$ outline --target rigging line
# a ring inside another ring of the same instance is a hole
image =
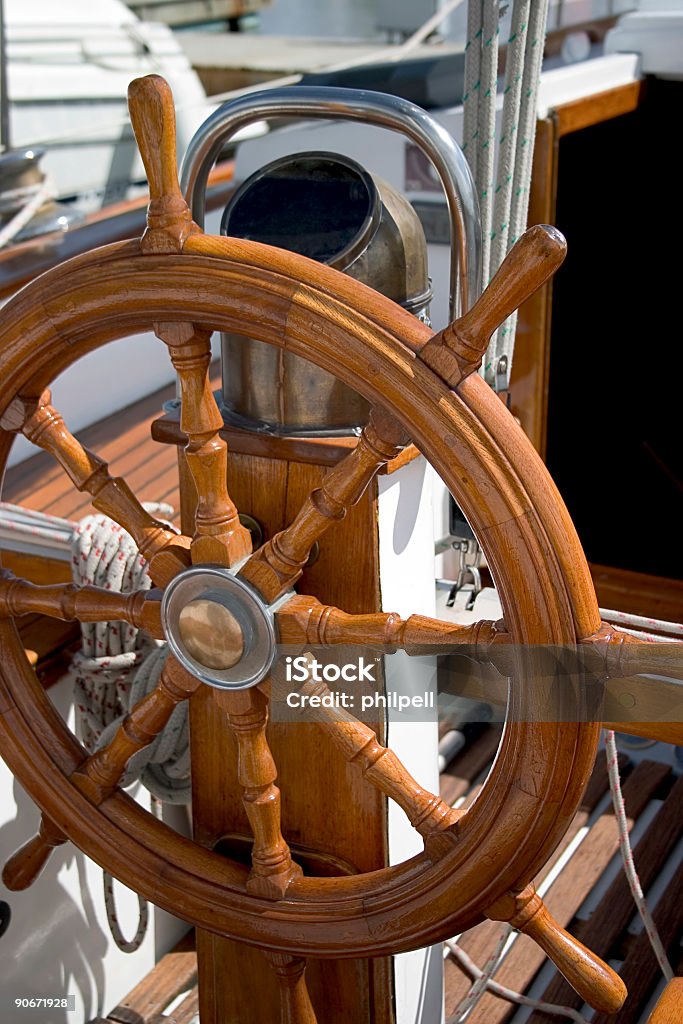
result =
[[[634,901],[655,956],[667,982],[673,980],[674,974],[659,934],[644,896],[634,860],[630,842],[626,814],[619,773],[618,757],[614,730],[605,730],[605,742],[610,788],[618,830],[620,850],[626,876]]]
[[[512,191],[509,244],[513,245],[525,229],[527,221],[534,146],[537,120],[537,102],[548,16],[549,0],[539,0],[530,5],[529,24],[526,41],[519,122]],[[507,359],[507,378],[508,382],[513,359],[517,314],[517,310],[499,330],[493,342],[493,365],[495,370],[501,362],[504,355]]]
[[[491,244],[491,274],[495,273],[507,253],[510,224],[510,215],[523,75],[524,61],[531,0],[515,0],[506,52],[506,58],[502,123],[499,144]]]
[[[489,993],[509,1002],[539,1010],[552,1015],[563,1016],[580,1024],[585,1024],[586,1020],[580,1013],[572,1008],[557,1004],[553,1004],[531,998],[500,984],[491,978],[487,983],[486,989]],[[465,951],[453,940],[447,940],[445,944],[449,953],[469,975],[475,978],[480,978],[483,973]],[[458,1024],[451,1016],[447,1024]]]
[[[409,37],[402,44],[385,46],[357,58],[331,65],[323,70],[328,71],[339,71],[349,69],[382,60],[392,63],[400,60],[405,54],[410,52],[423,42],[439,25],[448,16],[463,4],[466,0],[449,0],[437,12],[428,19]]]
[[[643,627],[647,629],[654,629],[664,633],[669,633],[676,636],[683,636],[683,624],[669,621],[661,620],[651,617],[633,614],[611,609],[600,608],[599,611],[602,618],[609,622],[622,623],[636,627]],[[660,637],[657,639],[664,639]]]
[[[45,178],[43,183],[27,202],[0,231],[0,249],[9,243],[28,223],[47,201],[56,197],[57,193],[53,184],[49,178]]]
[[[496,944],[483,969],[478,972],[478,976],[466,994],[461,1000],[448,1020],[448,1024],[458,1024],[464,1022],[486,993],[487,988],[495,972],[502,961],[506,945],[512,929],[512,925],[506,924],[501,930]]]
[[[478,119],[478,150],[476,179],[482,224],[482,282],[488,282],[490,274],[491,227],[493,208],[493,183],[496,137],[496,106],[498,75],[499,29],[500,10],[497,2],[484,4],[481,44],[481,86],[479,94]]]
[[[483,21],[483,0],[469,0],[467,13],[468,17],[465,53],[465,76],[463,100],[464,118],[462,141],[462,149],[468,160],[473,177],[476,182],[477,170],[478,148],[476,143],[477,135],[479,93],[481,86],[481,40]]]

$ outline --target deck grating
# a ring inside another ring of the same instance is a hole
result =
[[[628,931],[635,912],[622,871],[613,879],[587,919],[577,917],[588,896],[614,858],[617,850],[616,826],[608,797],[608,781],[604,755],[601,751],[579,811],[559,848],[542,873],[545,878],[554,867],[562,867],[544,897],[555,918],[597,953],[617,966],[630,991],[624,1008],[617,1016],[586,1015],[591,1024],[639,1024],[662,978],[644,933],[633,935]],[[645,890],[650,889],[673,853],[683,831],[682,801],[683,777],[673,778],[670,767],[648,759],[633,767],[624,755],[620,755],[626,811],[632,825],[657,801],[657,810],[635,848],[635,859]],[[166,956],[102,1024],[127,1024],[126,1010],[136,1013],[135,1024],[194,1024],[198,1019],[198,996],[195,984],[171,1012],[163,1011],[183,989],[178,986],[194,977],[188,953],[179,979],[174,960],[177,950]],[[467,806],[475,797],[500,740],[500,727],[488,726],[457,756],[442,776],[442,784]],[[545,968],[541,981],[548,975],[548,962],[534,943],[523,935],[517,937],[496,975],[496,980],[527,995],[541,968]],[[679,940],[683,926],[683,866],[678,866],[653,914],[675,965],[680,961]],[[487,921],[461,937],[460,943],[478,965],[483,965],[497,940],[500,925]],[[467,1020],[481,1024],[512,1021],[519,1008],[487,994]],[[445,960],[446,1019],[472,984],[451,958]],[[554,969],[540,998],[581,1009],[582,1001]],[[535,1011],[526,1017],[527,1024],[550,1024],[560,1018]],[[558,862],[571,843],[579,844],[563,866]]]

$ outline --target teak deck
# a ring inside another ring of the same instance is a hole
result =
[[[596,1024],[638,1024],[662,977],[643,932],[633,936],[628,927],[636,914],[622,870],[617,871],[587,917],[580,908],[608,868],[617,850],[616,824],[611,811],[604,754],[600,753],[583,803],[558,851],[542,871],[545,878],[583,828],[588,831],[549,889],[545,900],[555,917],[595,951],[616,964],[629,988],[629,998],[617,1017],[594,1014],[586,1019]],[[626,810],[632,826],[648,811],[649,821],[635,847],[635,860],[645,894],[652,888],[683,832],[680,804],[683,796],[683,778],[674,779],[669,767],[647,759],[635,767],[623,754],[620,761]],[[196,960],[189,935],[103,1020],[102,1024],[191,1024],[197,1020]],[[494,979],[527,995],[536,981],[534,997],[580,1009],[581,1001],[531,940],[520,934]],[[447,801],[473,800],[497,746],[500,728],[490,725],[460,753],[441,776],[441,794]],[[676,968],[677,943],[683,926],[683,871],[679,867],[653,914]],[[497,941],[499,925],[488,921],[461,937],[460,946],[482,967]],[[504,1024],[512,1019],[519,1008],[487,994],[469,1018],[479,1024]],[[450,958],[445,961],[446,1017],[452,1012],[472,982]],[[548,1024],[557,1018],[535,1010],[528,1019],[533,1024]],[[187,993],[171,1013],[164,1010],[183,993]]]
[[[150,425],[159,416],[163,403],[175,396],[175,386],[169,386],[77,433],[83,443],[113,464],[113,471],[125,474],[143,501],[162,501],[170,504],[179,512],[177,456],[175,447],[156,443],[151,440]],[[76,490],[60,467],[44,451],[8,470],[2,493],[3,500],[74,521],[94,512],[88,496]],[[79,625],[32,614],[21,619],[20,630],[25,647],[38,655],[38,667],[46,684],[55,681],[67,665],[62,653],[65,647],[77,641],[79,635]],[[2,551],[2,564],[17,574],[38,583],[68,581],[71,577],[70,563]]]

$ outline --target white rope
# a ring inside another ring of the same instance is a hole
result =
[[[479,94],[481,87],[481,38],[483,30],[483,0],[469,0],[468,9],[467,36],[465,50],[465,78],[463,100],[463,128],[462,149],[467,158],[473,177],[476,182],[477,174],[478,144],[477,146]]]
[[[619,631],[649,643],[653,642],[672,643],[681,643],[682,641],[667,637],[660,634],[651,633],[646,631],[634,629],[621,624],[619,624]]]
[[[47,177],[33,195],[0,231],[0,249],[13,240],[25,226],[29,222],[44,203],[49,199],[55,198],[57,194],[53,183]]]
[[[458,1024],[465,1021],[471,1012],[482,999],[493,976],[501,961],[504,949],[512,929],[510,925],[506,924],[502,928],[497,942],[483,969],[478,974],[473,984],[457,1006],[449,1019],[447,1024]]]
[[[530,6],[529,21],[525,51],[518,136],[518,150],[515,162],[511,216],[511,245],[515,242],[525,229],[528,214],[529,194],[537,118],[537,100],[544,49],[548,12],[548,0],[535,0]]]
[[[138,923],[135,934],[131,940],[126,939],[121,929],[115,898],[113,885],[114,881],[113,876],[107,871],[103,869],[103,885],[104,899],[108,922],[111,934],[118,948],[125,953],[133,953],[139,949],[147,933],[149,922],[149,906],[147,902],[141,895],[137,894],[139,913]]]
[[[186,701],[182,701],[174,709],[165,727],[154,740],[131,757],[119,785],[126,788],[139,780],[155,798],[166,803],[189,804],[191,800],[191,789],[188,710]],[[169,650],[164,646],[149,654],[134,673],[126,699],[129,710],[154,689],[161,675]],[[97,743],[97,749],[104,747],[111,741],[122,720],[123,715],[104,727]]]
[[[496,171],[494,176],[496,141],[496,101],[500,5],[492,0],[469,0],[463,106],[463,147],[477,188],[482,224],[482,284],[486,285],[526,225],[536,125],[537,99],[548,12],[548,0],[514,0],[506,56],[503,110]],[[516,319],[513,315],[492,340],[483,363],[482,374],[493,387],[499,389],[507,387],[512,360]]]
[[[572,1008],[533,999],[489,979],[486,983],[486,990],[491,994],[512,1003],[540,1010],[553,1015],[562,1016],[581,1024],[585,1024],[585,1019],[582,1015]],[[450,955],[475,979],[483,978],[483,972],[460,946],[454,940],[447,940],[445,944]],[[460,1024],[454,1016],[448,1019],[448,1024]]]
[[[644,896],[633,857],[629,834],[626,812],[620,782],[617,750],[614,731],[605,729],[605,741],[610,788],[618,830],[620,850],[627,880],[637,909],[656,958],[666,980],[671,981],[674,975],[660,937]]]
[[[498,269],[508,249],[513,184],[517,146],[518,128],[527,33],[531,0],[521,0],[513,5],[510,33],[507,44],[501,132],[499,143],[498,159],[491,238],[491,268]]]
[[[123,953],[132,953],[138,951],[146,936],[149,924],[149,906],[147,902],[140,894],[136,894],[138,902],[138,922],[135,933],[132,939],[126,939],[122,931],[120,924],[114,889],[114,878],[107,870],[103,870],[103,888],[105,908],[110,931],[116,945]],[[160,820],[162,811],[161,802],[152,796],[150,808],[155,817]]]
[[[166,647],[125,622],[82,623],[82,650],[73,657],[71,668],[75,681],[74,695],[79,735],[89,751],[100,749],[110,741],[127,712],[157,685],[166,656]],[[123,593],[150,588],[152,582],[145,562],[129,534],[106,516],[94,515],[81,520],[74,534],[72,572],[75,582],[82,584],[90,583]],[[186,702],[181,702],[174,710],[166,727],[155,740],[132,757],[120,784],[125,788],[139,779],[158,799],[173,803],[190,803],[189,743]],[[172,513],[170,506],[153,506],[155,511],[162,509]]]
[[[599,608],[600,614],[605,621],[627,625],[638,628],[642,627],[648,630],[656,630],[660,632],[683,637],[683,624],[664,620],[659,620],[652,617],[642,616],[611,609]]]
[[[81,624],[81,650],[72,660],[71,670],[74,677],[74,697],[79,735],[88,750],[93,751],[104,728],[126,712],[130,673],[156,645],[150,642],[136,629],[123,621]],[[77,585],[92,584],[125,593],[150,588],[151,582],[146,565],[130,536],[123,529],[103,515],[92,515],[83,519],[75,529],[72,552],[72,576]]]
[[[108,745],[128,711],[156,686],[167,656],[167,648],[158,641],[149,639],[139,630],[124,622],[81,623],[82,649],[72,660],[77,729],[86,748],[91,752]],[[147,565],[129,534],[105,515],[91,515],[82,520],[74,531],[72,554],[72,575],[77,584],[89,583],[123,593],[149,589],[152,583]],[[119,784],[125,788],[139,779],[152,794],[152,810],[160,800],[175,803],[189,803],[191,796],[187,701],[175,707],[164,730],[148,745],[131,758]],[[139,921],[133,938],[129,940],[123,935],[118,918],[112,876],[104,871],[103,878],[105,907],[111,933],[118,948],[127,953],[135,952],[143,942],[148,928],[149,912],[146,901],[139,896]],[[173,509],[167,505],[145,506],[148,510],[172,516]]]
[[[488,282],[490,275],[491,228],[493,209],[494,168],[496,135],[496,105],[498,70],[499,36],[499,3],[487,1],[484,5],[482,32],[481,85],[479,92],[478,135],[479,152],[476,179],[481,213],[482,233],[482,266],[483,280]]]
[[[537,118],[537,100],[543,56],[548,13],[548,0],[535,0],[530,5],[523,68],[516,149],[509,221],[509,247],[514,244],[526,228]],[[498,368],[505,356],[506,374],[507,379],[502,386],[507,386],[512,365],[517,318],[516,310],[493,338],[485,361],[490,367],[488,379],[494,386],[499,386]],[[497,266],[490,269],[495,272]]]
[[[21,550],[29,553],[36,548],[42,551],[46,548],[54,549],[55,557],[63,557],[71,552],[74,523],[68,520],[44,514],[5,502],[0,502],[0,541],[11,544],[12,548]]]

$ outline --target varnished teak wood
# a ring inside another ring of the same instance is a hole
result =
[[[219,434],[222,418],[214,397],[209,378],[209,367],[211,358],[210,332],[182,323],[156,323],[155,333],[169,348],[173,365],[177,372],[181,391],[181,427],[188,439],[184,456],[193,477],[198,497],[195,516],[195,534],[190,548],[193,563],[209,563],[230,566],[242,560],[252,550],[249,531],[240,523],[237,510],[227,491],[227,444]]]
[[[108,744],[88,757],[71,776],[73,783],[95,806],[99,806],[115,789],[132,755],[149,744],[163,729],[176,705],[191,695],[201,682],[188,674],[173,658],[169,656],[156,687],[129,712]],[[31,885],[44,867],[53,849],[66,841],[67,836],[43,813],[38,834],[16,853],[5,866],[3,880],[9,889],[22,889]]]
[[[683,978],[673,978],[667,985],[648,1020],[648,1024],[678,1024],[683,1018]]]
[[[522,235],[509,252],[488,286],[470,310],[453,323],[434,336],[421,351],[420,356],[444,381],[454,388],[479,367],[492,335],[516,309],[545,283],[560,266],[566,254],[566,242],[558,230],[546,225],[535,225]]]
[[[173,657],[168,656],[155,688],[139,701],[124,718],[109,743],[90,756],[76,771],[73,782],[96,806],[110,795],[118,784],[131,757],[150,743],[164,728],[177,704],[191,696],[201,684],[200,680],[188,673]]]
[[[164,639],[160,616],[160,596],[158,591],[138,591],[126,594],[89,585],[59,584],[39,586],[25,580],[16,578],[5,570],[0,570],[0,616],[19,616],[34,613],[70,621],[77,620],[84,622],[124,621],[144,630],[156,639]]]
[[[253,832],[252,869],[246,886],[249,892],[271,899],[279,899],[284,895],[293,879],[301,875],[301,869],[292,860],[289,848],[282,835],[280,820],[280,792],[275,783],[277,771],[266,737],[266,726],[268,718],[268,697],[258,688],[226,694],[225,702],[229,722],[238,743],[238,777],[243,790],[243,802]]]
[[[502,624],[484,620],[465,626],[419,615],[413,615],[404,620],[395,613],[350,614],[330,605],[323,605],[317,598],[301,594],[293,596],[277,612],[278,635],[282,644],[362,644],[381,647],[387,654],[399,649],[415,655],[430,653],[437,649],[441,653],[466,645],[479,652],[483,660],[487,657],[491,643],[510,643],[510,638]]]
[[[0,421],[4,429],[15,431],[21,430],[28,440],[52,455],[61,465],[77,488],[90,494],[93,506],[111,518],[130,533],[144,558],[150,561],[150,573],[156,584],[163,585],[190,563],[187,538],[176,535],[148,514],[123,479],[111,477],[105,462],[96,455],[83,448],[67,428],[62,417],[52,405],[50,390],[45,390],[38,398],[14,398]]]
[[[356,765],[366,779],[401,807],[412,825],[424,839],[426,852],[437,861],[444,848],[439,835],[461,818],[462,812],[448,806],[437,796],[424,789],[410,774],[394,752],[380,743],[374,731],[344,708],[333,708],[324,702],[331,697],[331,691],[323,680],[314,680],[311,676],[296,690],[309,701],[309,711],[312,718],[338,748],[346,760]],[[290,691],[287,685],[281,685],[276,691],[283,700]]]
[[[506,921],[533,939],[553,961],[558,969],[582,997],[596,1009],[611,1013],[618,1012],[626,997],[626,989],[618,974],[559,925],[548,911],[534,887],[531,883],[524,890],[507,894],[486,909],[486,914],[491,920]]]
[[[309,996],[304,977],[306,965],[303,959],[277,953],[268,953],[267,958],[277,978],[280,990],[281,1001],[280,1024],[317,1024],[317,1019]]]
[[[131,120],[149,184],[150,198],[147,214],[147,227],[141,239],[142,252],[180,252],[187,236],[200,230],[192,221],[190,211],[181,193],[177,179],[175,113],[171,91],[164,79],[156,75],[150,75],[132,82],[128,90],[128,103]]]
[[[169,95],[158,78],[134,85],[130,100],[150,180],[150,224],[143,242],[111,247],[52,272],[5,307],[0,379],[9,381],[8,399],[39,395],[50,379],[77,358],[117,335],[159,324],[194,324],[193,330],[234,330],[248,322],[250,334],[329,368],[381,409],[346,465],[333,470],[307,500],[286,538],[271,546],[275,565],[265,557],[249,564],[265,567],[258,585],[264,594],[282,593],[299,575],[311,542],[346,511],[408,433],[436,465],[481,538],[501,592],[507,631],[515,643],[571,643],[596,634],[599,616],[587,568],[571,522],[534,453],[501,404],[472,372],[486,337],[561,260],[564,243],[548,228],[525,236],[474,309],[436,340],[425,326],[368,289],[306,259],[246,241],[205,237],[195,231],[176,192]],[[138,813],[113,789],[129,754],[146,742],[185,683],[170,689],[131,713],[106,751],[85,767],[71,737],[32,689],[9,626],[0,621],[4,660],[0,682],[0,728],[9,761],[42,804],[46,820],[66,821],[78,844],[135,888],[202,926],[294,957],[384,953],[424,945],[469,926],[481,918],[483,891],[490,909],[509,892],[522,892],[562,837],[587,782],[597,741],[597,726],[564,722],[527,723],[520,694],[512,692],[512,716],[481,798],[442,835],[457,831],[457,843],[446,843],[436,865],[428,854],[369,875],[323,879],[288,876],[286,895],[269,914],[253,891],[254,880],[288,874],[272,761],[264,744],[263,708],[228,707],[241,749],[245,795],[255,839],[254,870],[248,883],[238,867],[180,839]],[[369,749],[382,783],[393,786],[400,769],[369,736]],[[403,778],[396,794],[415,814],[436,809]],[[578,966],[579,980],[600,1000],[603,984],[591,985],[590,970]],[[200,373],[185,365],[186,388],[197,390]],[[204,417],[199,432],[202,446],[215,427]],[[202,477],[202,490],[218,478],[215,471]],[[0,455],[7,452],[6,436],[0,433]],[[130,828],[122,845],[121,821]],[[93,808],[84,827],[84,805]],[[88,479],[99,472],[88,462]],[[95,810],[106,799],[107,814]]]
[[[268,601],[273,602],[290,588],[300,577],[314,543],[320,539],[330,526],[344,518],[351,507],[357,503],[380,468],[397,455],[408,439],[403,428],[382,408],[376,407],[372,410],[369,423],[364,427],[357,445],[350,454],[329,473],[321,487],[312,492],[290,525],[264,544],[240,571],[240,576],[256,587]]]

